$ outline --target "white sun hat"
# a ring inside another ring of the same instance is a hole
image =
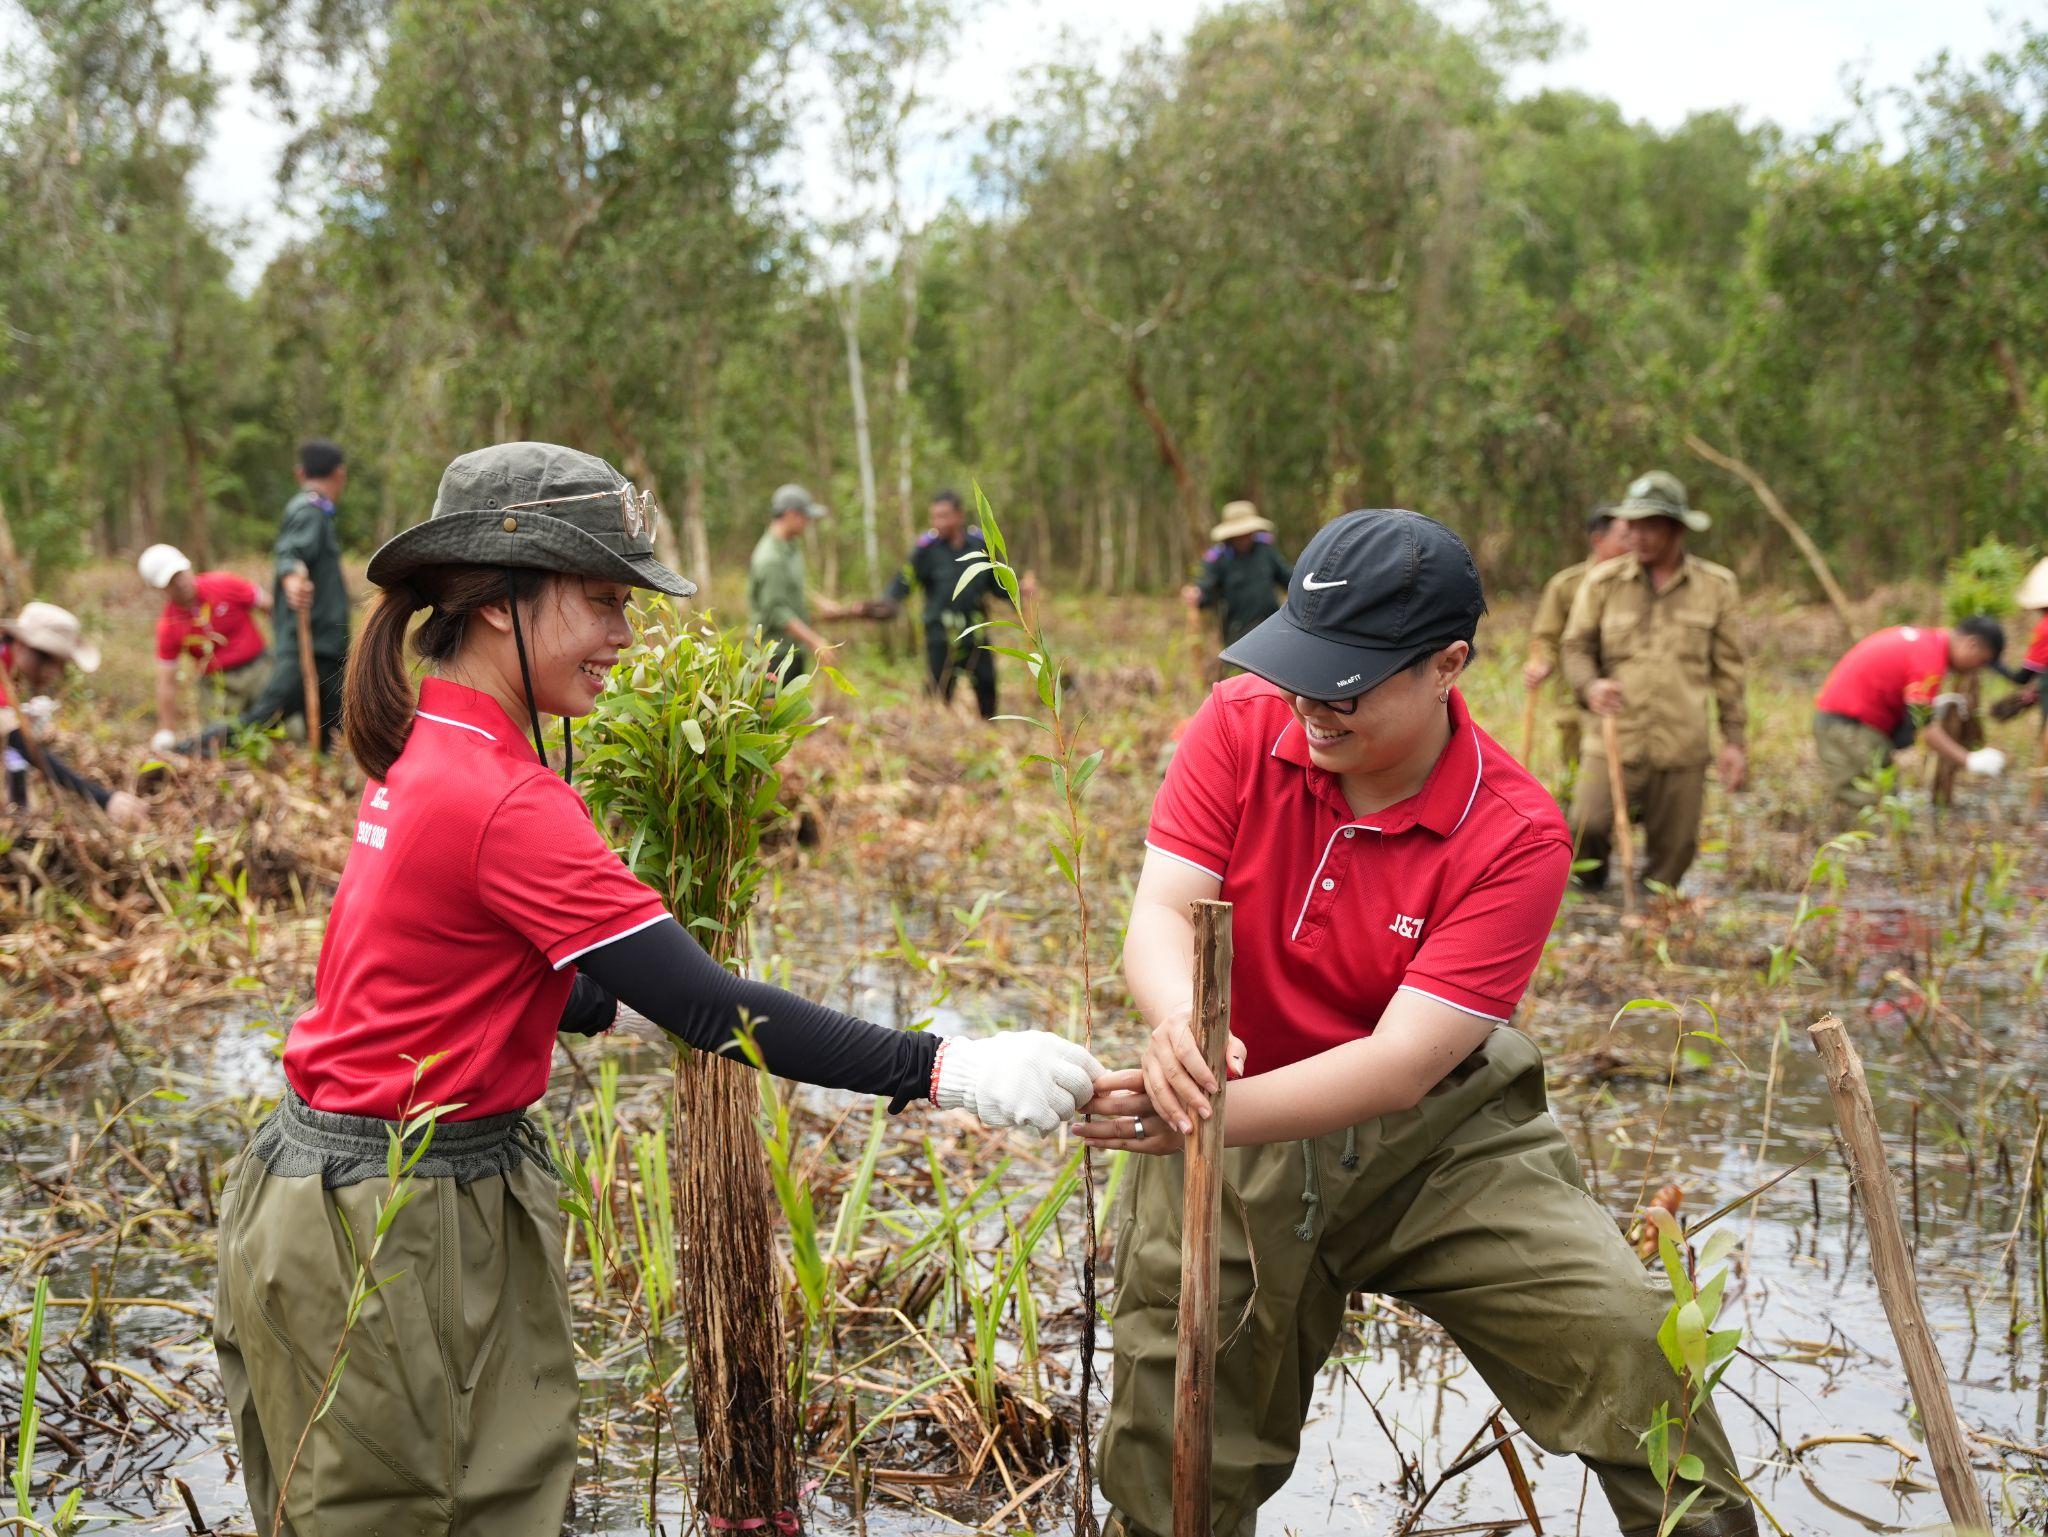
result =
[[[166,587],[176,574],[193,569],[189,560],[177,547],[159,542],[150,546],[142,552],[138,560],[138,570],[142,578],[150,587],[160,590]]]

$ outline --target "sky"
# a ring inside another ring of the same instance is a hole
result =
[[[1613,98],[1628,115],[1668,128],[1698,110],[1735,107],[1750,121],[1769,119],[1796,134],[1816,130],[1844,114],[1853,77],[1878,87],[1905,85],[1942,49],[1972,60],[2014,39],[2021,18],[2048,25],[2048,0],[1701,0],[1659,6],[1638,0],[1551,0],[1576,40],[1552,62],[1517,69],[1509,85],[1518,94],[1554,87],[1579,89]],[[1149,34],[1176,42],[1206,7],[1200,0],[977,0],[963,28],[941,86],[957,92],[964,111],[993,112],[1016,100],[1026,71],[1076,48],[1108,66]],[[234,33],[223,8],[194,22],[194,40],[205,49],[225,86],[196,190],[208,209],[245,233],[237,270],[242,283],[252,284],[270,255],[294,231],[291,210],[279,219],[275,172],[285,134],[248,83],[254,50]],[[806,206],[830,206],[839,196],[822,122],[800,134],[782,179],[803,189]],[[962,157],[935,152],[918,162],[930,168],[913,198],[930,206],[944,200]],[[1447,13],[1459,14],[1459,0],[1444,0]]]

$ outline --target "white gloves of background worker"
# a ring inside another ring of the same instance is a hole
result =
[[[1965,766],[1970,773],[1996,778],[2003,773],[2007,763],[2006,753],[1994,747],[1985,747],[1967,753]]]
[[[1069,1121],[1093,1095],[1093,1083],[1105,1070],[1084,1047],[1048,1032],[1033,1030],[979,1037],[950,1037],[942,1042],[935,1072],[935,1104],[944,1109],[965,1108],[989,1127],[1025,1126],[1043,1135]]]
[[[177,740],[175,733],[169,730],[159,730],[153,734],[150,743],[151,751],[159,753],[168,752],[173,748]]]

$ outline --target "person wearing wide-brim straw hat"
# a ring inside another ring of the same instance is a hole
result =
[[[1711,527],[1710,517],[1689,505],[1684,484],[1668,472],[1657,469],[1634,479],[1612,513],[1634,529],[1631,551],[1590,570],[1573,601],[1560,645],[1566,679],[1582,708],[1581,761],[1570,814],[1580,851],[1579,881],[1592,890],[1606,884],[1616,809],[1607,765],[1606,718],[1613,718],[1626,800],[1642,817],[1648,880],[1675,889],[1695,859],[1709,764],[1727,791],[1739,790],[1746,777],[1746,657],[1740,626],[1738,582],[1731,570],[1688,552],[1687,537]],[[1712,728],[1718,723],[1720,748],[1712,747]]]
[[[636,586],[684,597],[693,586],[653,557],[651,500],[600,458],[553,444],[511,442],[464,455],[447,468],[429,518],[384,545],[368,568],[381,593],[350,658],[343,729],[368,778],[319,956],[314,1005],[292,1025],[283,1053],[285,1096],[235,1164],[222,1197],[214,1338],[253,1515],[265,1533],[282,1498],[286,1537],[391,1532],[557,1537],[576,1464],[576,1382],[557,1180],[525,1111],[545,1090],[556,1031],[601,1032],[622,1000],[697,1049],[726,1049],[746,1020],[771,1072],[822,1085],[970,1110],[988,1125],[1053,1130],[1088,1100],[1100,1066],[1080,1046],[1035,1030],[946,1039],[879,1027],[721,968],[606,845],[581,797],[541,757],[540,717],[586,715],[632,637],[626,609]],[[386,1160],[408,1117],[439,1107],[411,1201],[392,1211]],[[366,1264],[376,1285],[350,1327],[351,1291]],[[328,1399],[321,1382],[346,1334],[347,1359]],[[427,667],[416,699],[408,677],[407,650]]]
[[[96,671],[102,661],[98,647],[86,639],[78,616],[54,604],[32,600],[11,620],[0,620],[0,763],[4,763],[8,804],[18,810],[27,806],[31,772],[42,776],[51,787],[91,802],[123,826],[140,826],[148,820],[148,804],[129,792],[114,790],[73,768],[49,743],[49,729],[57,709],[56,697],[71,666],[87,674]]]
[[[1353,1291],[1384,1292],[1443,1325],[1517,1425],[1548,1451],[1584,1458],[1629,1536],[1754,1537],[1756,1528],[1718,1418],[1704,1399],[1689,1420],[1700,1488],[1676,1511],[1642,1441],[1683,1387],[1657,1344],[1667,1303],[1581,1179],[1578,1156],[1546,1109],[1541,1053],[1511,1022],[1552,931],[1573,851],[1556,801],[1474,721],[1459,688],[1486,602],[1471,552],[1444,524],[1407,510],[1353,511],[1323,526],[1302,551],[1284,608],[1224,654],[1249,674],[1217,685],[1183,736],[1153,805],[1123,950],[1125,980],[1150,1032],[1142,1070],[1108,1075],[1077,1134],[1094,1147],[1152,1154],[1131,1164],[1116,1258],[1111,1406],[1098,1461],[1113,1537],[1167,1537],[1176,1527],[1173,1416],[1181,1266],[1183,1138],[1209,1113],[1223,1118],[1223,1178],[1234,1196],[1221,1230],[1218,1312],[1233,1333],[1215,1361],[1213,1446],[1207,1471],[1217,1534],[1252,1532],[1259,1504],[1288,1482],[1324,1361],[1342,1336]],[[1233,905],[1228,1095],[1193,1044],[1193,903],[1219,898]]]
[[[1274,524],[1259,514],[1253,502],[1240,500],[1225,504],[1220,520],[1210,529],[1211,545],[1204,555],[1196,581],[1183,587],[1182,600],[1196,609],[1218,608],[1224,647],[1232,645],[1277,610],[1293,569],[1277,547]]]
[[[2020,610],[2035,614],[2035,625],[2022,658],[2016,667],[1999,666],[1998,670],[2020,688],[1997,702],[1992,713],[1999,719],[2009,719],[2034,703],[2042,704],[2044,720],[2048,720],[2048,701],[2044,701],[2040,685],[2041,678],[2048,670],[2048,558],[2035,564],[2019,587],[2015,600]]]

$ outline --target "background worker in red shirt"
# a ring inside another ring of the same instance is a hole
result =
[[[725,971],[608,848],[580,797],[538,755],[540,715],[585,716],[632,637],[625,610],[636,585],[687,596],[694,587],[652,558],[652,503],[602,460],[556,445],[514,442],[461,456],[445,472],[430,518],[383,546],[367,570],[382,591],[349,663],[343,728],[369,782],[318,960],[315,1006],[294,1023],[282,1055],[289,1090],[235,1166],[222,1199],[215,1340],[253,1512],[266,1533],[289,1465],[285,1532],[310,1537],[427,1532],[558,1537],[576,1464],[576,1386],[558,1183],[524,1110],[544,1091],[557,1031],[607,1029],[620,999],[698,1050],[727,1050],[745,1020],[772,1072],[822,1085],[970,1110],[986,1124],[1050,1130],[1074,1115],[1101,1069],[1082,1047],[1040,1031],[946,1039],[883,1028]],[[422,1188],[392,1216],[386,1158],[403,1114],[444,1107],[415,1177]],[[376,1290],[363,1305],[331,1404],[322,1404],[321,1375],[343,1337],[351,1290],[374,1232]],[[429,670],[414,701],[407,649]]]
[[[1173,1154],[1215,1088],[1192,1039],[1193,901],[1219,897],[1234,903],[1233,1019],[1224,1178],[1237,1196],[1223,1218],[1220,1316],[1246,1319],[1217,1357],[1212,1487],[1218,1534],[1251,1533],[1258,1505],[1288,1480],[1317,1376],[1338,1336],[1352,1290],[1391,1294],[1443,1324],[1519,1425],[1547,1450],[1584,1457],[1628,1534],[1657,1532],[1666,1502],[1638,1438],[1683,1390],[1655,1340],[1668,1302],[1583,1185],[1576,1155],[1548,1113],[1538,1049],[1508,1024],[1551,931],[1572,856],[1564,819],[1545,789],[1474,723],[1457,688],[1485,604],[1470,553],[1445,526],[1408,511],[1362,511],[1325,525],[1296,562],[1286,607],[1223,654],[1251,674],[1215,688],[1177,751],[1155,802],[1124,952],[1126,979],[1152,1034],[1142,1069],[1106,1075],[1079,1135],[1100,1147]],[[1116,1250],[1113,1400],[1099,1465],[1119,1537],[1163,1537],[1172,1530],[1171,1426],[1180,1272],[1181,1170],[1170,1158],[1137,1162]],[[1707,1487],[1672,1530],[1693,1537],[1756,1532],[1720,1424],[1705,1406],[1689,1432]]]
[[[1924,714],[1934,703],[1945,675],[1973,673],[1998,661],[2006,639],[1996,619],[1978,614],[1962,621],[1952,629],[1892,626],[1859,640],[1833,667],[1815,700],[1814,739],[1831,800],[1845,808],[1874,805],[1877,793],[1869,781],[1892,763],[1895,752],[1913,745],[1920,723],[1914,711]],[[1936,723],[1925,729],[1925,742],[1931,750],[1972,773],[1995,777],[2004,771],[2006,756],[1997,748],[1966,749]]]
[[[153,751],[167,751],[175,744],[178,721],[177,686],[181,659],[188,656],[198,661],[200,674],[218,693],[216,714],[239,713],[251,704],[269,676],[263,660],[269,644],[252,614],[271,612],[271,598],[246,579],[230,571],[193,572],[189,559],[172,545],[158,543],[142,551],[137,570],[147,585],[166,594],[156,633],[157,681],[156,685],[157,729],[151,744]]]
[[[2016,606],[2036,617],[2027,648],[2018,667],[1997,669],[2007,678],[2020,686],[2017,692],[2000,700],[1992,712],[2000,719],[2009,719],[2031,705],[2042,703],[2040,680],[2048,670],[2048,558],[2036,563],[2016,593]],[[2043,704],[2044,715],[2048,715],[2048,704]]]

